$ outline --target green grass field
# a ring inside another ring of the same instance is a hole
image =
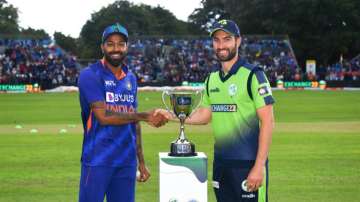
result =
[[[342,201],[347,202],[360,200],[360,91],[353,92],[345,91],[275,91],[274,95],[277,102],[275,106],[276,126],[270,154],[270,185],[269,196],[271,202],[308,202],[312,201],[333,202]],[[80,166],[80,157],[82,142],[82,130],[77,93],[63,93],[61,94],[0,94],[0,202],[70,202],[77,201]],[[143,137],[146,162],[151,171],[152,176],[150,180],[143,184],[137,184],[136,202],[153,202],[158,201],[158,169],[158,153],[168,151],[170,142],[177,138],[178,124],[171,123],[160,129],[154,129],[143,124]],[[210,126],[187,126],[186,130],[190,140],[196,144],[197,150],[205,152],[209,158],[208,178],[211,182],[212,170],[212,151],[213,139]],[[141,92],[139,95],[140,111],[162,106],[159,93]],[[209,184],[208,195],[209,201],[215,201],[213,191]],[[30,129],[37,129],[38,133],[30,133]],[[60,133],[60,129],[65,129],[68,133]],[[22,128],[15,129],[15,125],[21,125]]]

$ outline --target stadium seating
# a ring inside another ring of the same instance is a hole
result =
[[[212,48],[211,40],[207,37],[203,38],[183,39],[139,39],[132,41],[129,51],[128,63],[131,69],[135,72],[138,77],[140,82],[161,82],[165,81],[172,82],[178,82],[183,81],[196,82],[203,81],[207,75],[209,71],[216,69],[219,65],[215,57]],[[244,36],[240,50],[241,57],[251,62],[264,68],[269,77],[270,81],[274,82],[278,79],[295,80],[296,71],[301,74],[301,70],[298,66],[288,39],[284,37],[248,36]]]
[[[129,53],[126,61],[131,71],[135,73],[140,83],[179,83],[184,81],[191,82],[202,82],[210,71],[217,69],[219,65],[212,49],[212,43],[209,37],[176,38],[142,37],[130,40]],[[42,89],[47,89],[65,85],[71,85],[76,86],[77,80],[81,66],[75,56],[67,53],[50,40],[10,39],[0,39],[0,84],[17,84],[38,83]],[[349,61],[344,61],[328,66],[318,66],[317,75],[305,74],[298,64],[290,43],[286,36],[267,36],[245,35],[242,39],[242,44],[239,50],[241,57],[254,64],[258,65],[264,69],[271,83],[275,83],[278,80],[298,81],[303,80],[325,80],[329,81],[360,80],[360,55]]]
[[[360,55],[349,61],[344,60],[332,65],[330,65],[326,67],[325,80],[330,81],[360,81]]]
[[[62,85],[76,85],[78,74],[80,67],[76,61],[76,57],[68,54],[50,40],[10,39],[0,39],[0,84],[20,84],[37,83],[44,89],[51,88]]]

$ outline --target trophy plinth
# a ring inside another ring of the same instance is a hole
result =
[[[195,145],[186,138],[184,130],[185,126],[185,119],[190,115],[192,111],[200,105],[201,99],[201,91],[191,92],[179,92],[171,91],[173,92],[164,91],[162,98],[167,110],[171,110],[168,106],[165,101],[165,95],[168,95],[170,98],[170,103],[172,107],[172,110],[179,119],[180,121],[180,133],[178,139],[172,142],[170,146],[170,151],[169,156],[185,156],[183,157],[191,156],[195,156],[197,155],[195,151]],[[194,96],[199,95],[200,93],[200,98],[198,104],[194,109],[194,101],[193,103]]]
[[[186,140],[187,141],[182,142],[179,140],[175,140],[177,141],[172,142],[170,146],[170,151],[169,156],[185,156],[183,157],[192,156],[196,156],[197,154],[195,151],[195,145],[192,143]]]

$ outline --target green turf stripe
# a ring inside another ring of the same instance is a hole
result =
[[[263,185],[259,188],[258,193],[258,202],[266,202],[266,193],[267,195],[266,191],[267,187],[266,182],[267,174],[265,166],[264,169],[264,178],[262,184]]]

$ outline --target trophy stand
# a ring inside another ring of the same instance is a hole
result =
[[[159,152],[159,202],[188,202],[192,201],[197,202],[208,202],[207,196],[208,182],[207,169],[208,159],[204,152],[197,152],[197,156],[184,157],[182,156],[169,156],[168,152]]]
[[[192,111],[196,109],[200,105],[202,96],[201,91],[194,92],[184,91],[180,92],[172,91],[164,91],[162,96],[163,102],[168,111],[172,111],[180,121],[180,131],[177,139],[170,144],[170,152],[159,152],[159,182],[160,202],[190,201],[203,202],[207,202],[207,156],[202,152],[195,152],[195,145],[186,138],[185,131],[185,119],[190,116]],[[165,95],[170,96],[170,105],[167,105],[165,101]],[[195,106],[195,98],[200,95],[198,102]]]
[[[185,127],[185,120],[186,116],[184,113],[180,113],[178,117],[179,117],[180,121],[180,131],[179,138],[171,143],[169,156],[196,156],[197,154],[195,151],[195,145],[189,141],[188,140],[185,135],[184,131]]]

